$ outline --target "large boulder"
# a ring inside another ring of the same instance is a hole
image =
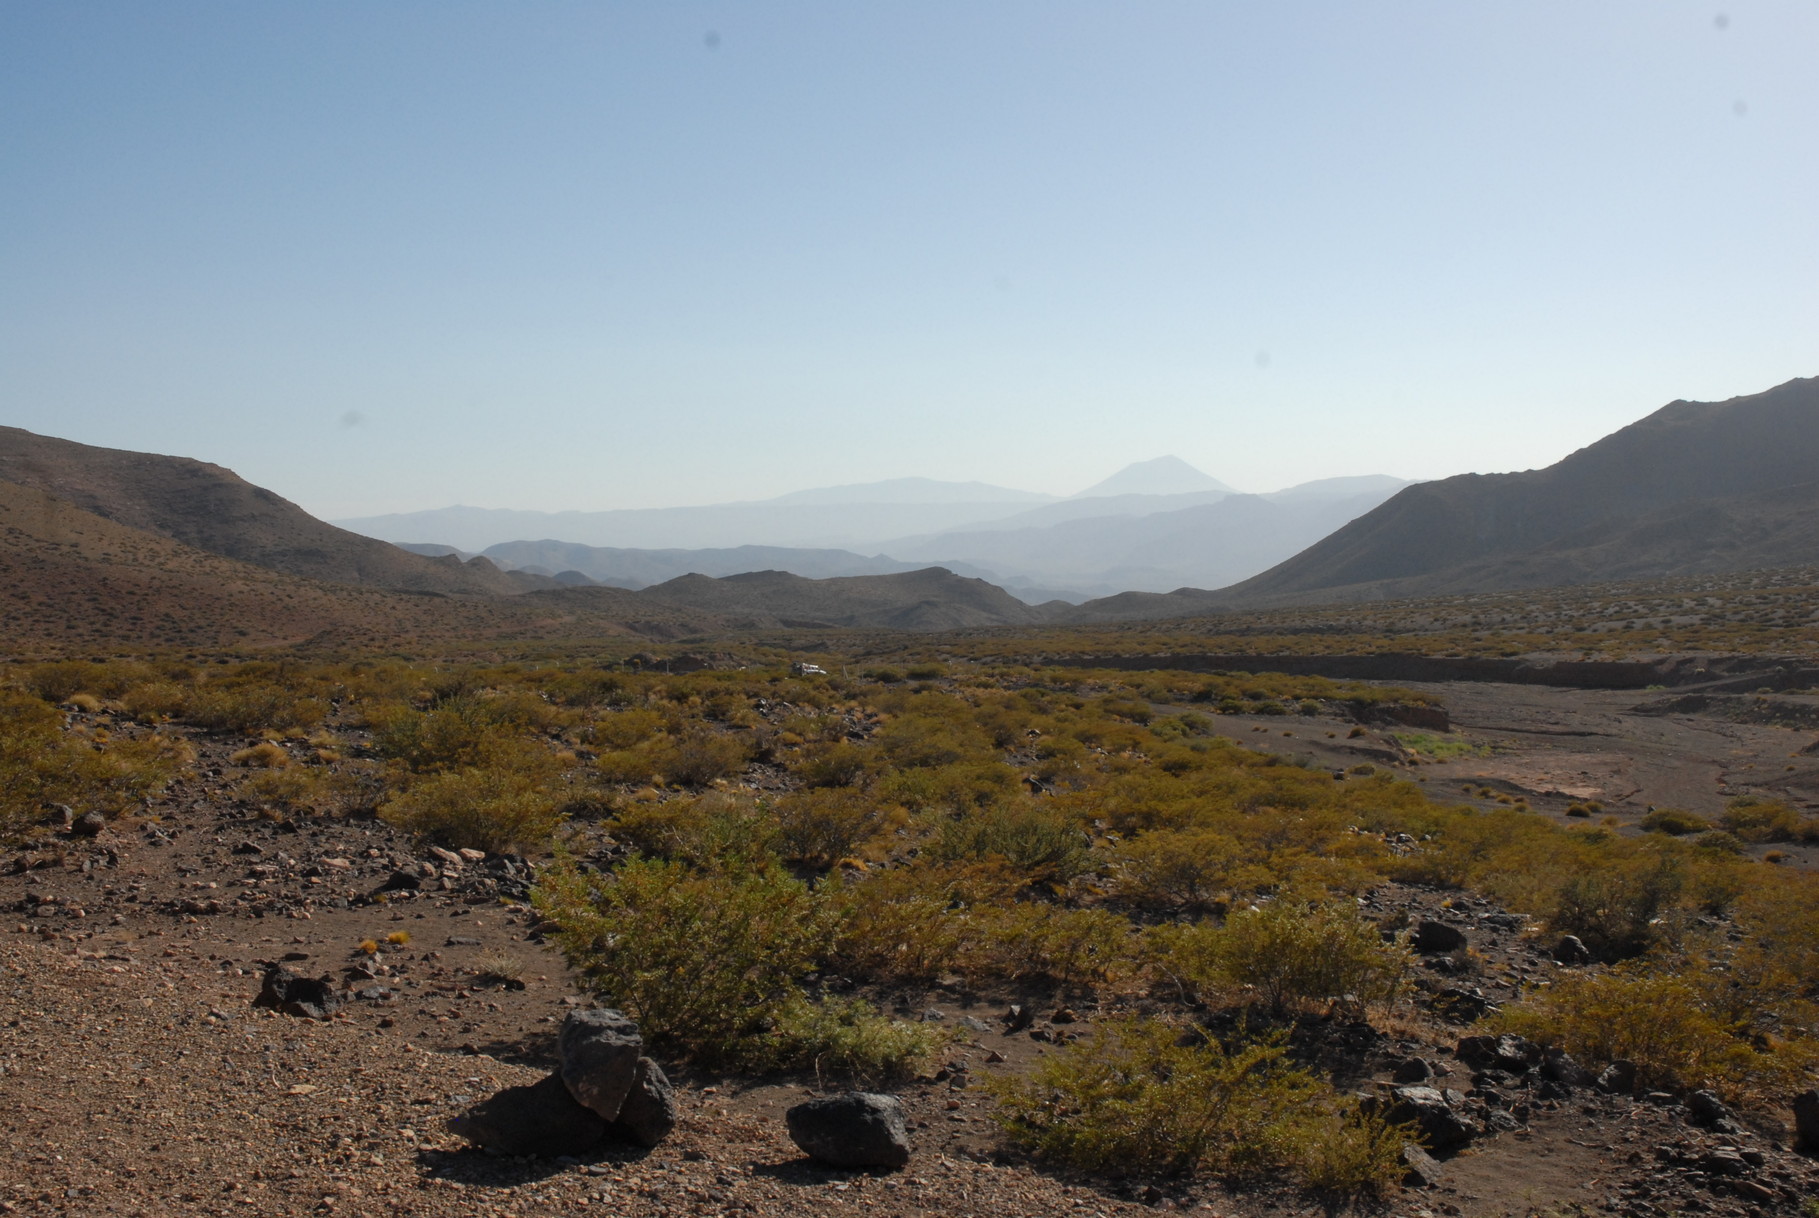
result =
[[[609,1122],[615,1119],[634,1084],[644,1043],[635,1021],[620,1011],[605,1008],[569,1012],[558,1035],[559,1073],[575,1100]]]
[[[602,1145],[607,1137],[607,1122],[574,1099],[561,1077],[553,1073],[533,1085],[504,1088],[450,1120],[449,1129],[475,1145],[510,1155],[550,1157],[584,1155]]]
[[[1596,1086],[1605,1093],[1620,1094],[1631,1094],[1635,1092],[1638,1080],[1638,1069],[1634,1062],[1623,1059],[1617,1059],[1610,1062],[1596,1078]]]
[[[310,978],[299,976],[276,962],[267,965],[260,992],[253,1000],[253,1006],[272,1008],[292,1016],[325,1020],[330,1019],[343,1003],[328,977]]]
[[[901,1168],[909,1162],[910,1148],[903,1108],[897,1097],[872,1093],[852,1092],[810,1101],[791,1107],[785,1114],[790,1139],[809,1157],[831,1166],[861,1168]]]

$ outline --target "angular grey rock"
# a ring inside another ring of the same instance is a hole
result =
[[[74,819],[70,826],[71,833],[75,835],[92,837],[98,835],[106,829],[107,821],[101,812],[91,811]]]
[[[1467,945],[1467,937],[1461,930],[1448,924],[1434,921],[1423,921],[1416,925],[1411,942],[1416,951],[1422,954],[1439,954],[1463,950]]]
[[[1580,938],[1573,935],[1564,935],[1557,943],[1552,954],[1555,962],[1564,965],[1574,965],[1587,964],[1593,962],[1593,955]]]
[[[831,1166],[900,1168],[907,1164],[911,1155],[902,1103],[894,1096],[849,1091],[841,1095],[805,1102],[786,1111],[787,1132],[795,1145],[812,1158]]]
[[[1597,1076],[1596,1085],[1599,1089],[1608,1093],[1630,1094],[1635,1091],[1637,1079],[1637,1066],[1632,1062],[1625,1059],[1614,1060]]]
[[[1686,1099],[1689,1120],[1695,1124],[1708,1127],[1716,1127],[1733,1124],[1731,1112],[1714,1092],[1707,1090],[1692,1092]]]
[[[343,1003],[328,978],[308,978],[297,975],[279,964],[274,963],[267,966],[260,993],[253,999],[252,1005],[273,1008],[291,1016],[324,1020],[330,1019]]]
[[[448,1129],[475,1145],[507,1154],[546,1157],[583,1155],[605,1143],[608,1124],[595,1113],[577,1103],[559,1075],[551,1074],[533,1085],[505,1088],[448,1121]]]
[[[1795,1119],[1795,1148],[1810,1153],[1819,1153],[1819,1090],[1807,1090],[1796,1095],[1791,1103]]]
[[[1439,1090],[1430,1087],[1408,1086],[1394,1089],[1387,1116],[1390,1121],[1398,1123],[1413,1123],[1430,1151],[1444,1154],[1464,1147],[1477,1135],[1478,1129],[1471,1121],[1453,1109],[1446,1096]]]
[[[1456,1045],[1456,1056],[1475,1070],[1498,1070],[1513,1074],[1523,1074],[1541,1059],[1541,1050],[1524,1038],[1513,1035],[1496,1036],[1474,1036],[1461,1038]]]
[[[622,1105],[633,1085],[644,1043],[635,1022],[621,1011],[612,1009],[594,1009],[569,1012],[558,1035],[559,1073],[575,1100],[609,1122],[618,1117]]]
[[[645,1147],[654,1147],[661,1143],[673,1129],[678,1118],[678,1108],[674,1090],[662,1068],[647,1056],[637,1060],[634,1079],[616,1117],[607,1127],[609,1136]]]
[[[1426,1188],[1438,1185],[1444,1176],[1444,1169],[1440,1163],[1419,1146],[1411,1143],[1404,1146],[1399,1154],[1405,1170],[1402,1183],[1410,1187]]]

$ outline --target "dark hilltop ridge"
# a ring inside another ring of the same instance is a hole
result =
[[[1295,556],[1250,579],[1217,591],[1184,588],[1168,594],[1128,593],[1085,603],[1068,617],[1081,622],[1156,619],[1235,609],[1525,589],[1803,565],[1819,557],[1819,378],[1798,378],[1764,392],[1713,403],[1677,401],[1544,469],[1493,475],[1470,474],[1413,485]]]

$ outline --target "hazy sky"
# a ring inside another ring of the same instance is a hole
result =
[[[1173,452],[1243,490],[1366,471],[1419,477],[1542,466],[1675,398],[1728,398],[1819,371],[1819,4],[1628,2],[915,3],[221,3],[0,0],[0,422],[92,443],[189,455],[224,464],[328,517],[466,503],[556,510],[714,502],[915,473],[1070,493],[1132,461]]]

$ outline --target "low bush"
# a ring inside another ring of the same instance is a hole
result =
[[[593,875],[562,864],[547,870],[533,896],[537,909],[560,927],[553,937],[592,989],[637,1020],[649,1042],[716,1064],[764,1067],[773,1064],[784,1048],[776,1030],[805,1000],[800,984],[834,940],[834,907],[775,867],[741,873],[703,873],[675,861],[633,859],[609,875]]]
[[[731,869],[763,865],[774,860],[777,831],[774,820],[749,799],[716,791],[701,796],[677,798],[657,803],[634,804],[622,810],[612,823],[612,834],[645,856],[682,861],[702,870]]]
[[[1734,1096],[1795,1089],[1816,1060],[1812,1042],[1783,1042],[1777,1046],[1751,1036],[1751,1027],[1726,1010],[1728,982],[1720,976],[1702,976],[1696,965],[1680,973],[1637,962],[1608,972],[1570,976],[1495,1015],[1488,1025],[1495,1030],[1515,1032],[1547,1046],[1560,1047],[1594,1068],[1620,1058],[1635,1062],[1643,1085],[1687,1090],[1714,1087]]]
[[[1039,1062],[1027,1077],[1001,1076],[987,1084],[1000,1103],[999,1119],[1009,1137],[1042,1159],[1078,1169],[1115,1175],[1197,1172],[1236,1177],[1267,1170],[1293,1169],[1320,1187],[1351,1193],[1386,1191],[1400,1173],[1399,1154],[1408,1133],[1362,1112],[1328,1085],[1288,1061],[1284,1040],[1276,1038],[1229,1047],[1165,1024],[1125,1019],[1101,1023],[1090,1038]]]
[[[1662,808],[1649,811],[1639,822],[1639,827],[1648,832],[1679,836],[1703,832],[1712,828],[1710,821],[1694,813],[1682,810]]]
[[[1112,889],[1120,896],[1144,907],[1198,911],[1210,910],[1228,886],[1237,869],[1247,861],[1247,853],[1237,839],[1219,830],[1203,829],[1157,830],[1137,835],[1112,851],[1113,874]]]
[[[780,797],[770,806],[776,829],[777,849],[785,859],[824,868],[854,854],[882,828],[887,813],[876,800],[848,787],[791,792]]]
[[[544,845],[560,824],[559,799],[539,774],[515,770],[469,768],[424,775],[378,809],[381,819],[419,837],[451,849],[474,848],[492,853]]]
[[[1205,1001],[1261,1002],[1277,1014],[1319,1003],[1369,1003],[1390,1001],[1400,989],[1412,961],[1405,945],[1384,941],[1376,925],[1359,917],[1354,909],[1341,905],[1305,905],[1287,899],[1236,912],[1223,924],[1161,925],[1151,932],[1151,959],[1185,991]]]
[[[925,850],[931,859],[945,862],[1000,859],[1030,884],[1064,884],[1094,867],[1089,838],[1068,814],[1026,802],[985,808],[944,818]]]

